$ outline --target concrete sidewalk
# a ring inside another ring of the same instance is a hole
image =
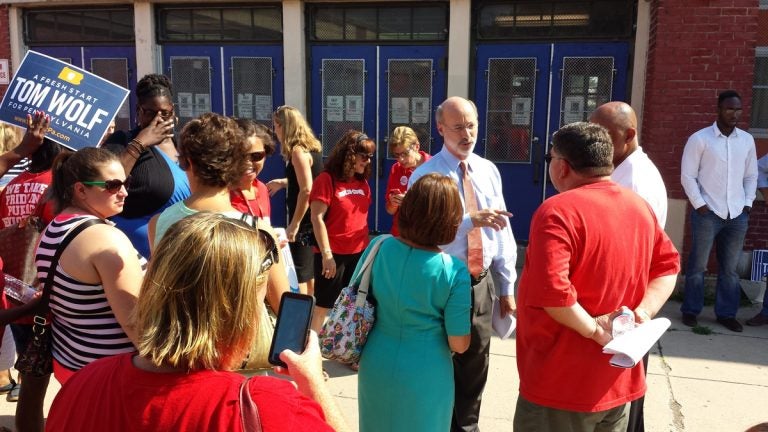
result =
[[[645,410],[646,432],[672,432],[687,431],[704,432],[743,431],[752,425],[768,420],[768,327],[745,327],[744,333],[733,333],[716,323],[711,307],[707,307],[699,318],[700,325],[711,327],[711,335],[697,335],[680,322],[679,302],[670,301],[659,314],[672,320],[672,326],[651,352]],[[482,431],[511,431],[519,385],[516,363],[515,341],[492,339],[489,380],[484,395],[481,413],[480,427]],[[357,410],[356,377],[346,366],[326,361],[326,368],[332,376],[331,382],[332,388],[350,423],[357,431]],[[759,306],[742,307],[738,317],[742,322],[758,312]]]
[[[709,326],[713,332],[708,335],[696,334],[680,323],[679,303],[670,301],[660,315],[672,319],[672,326],[657,346],[652,349],[648,377],[649,388],[645,405],[646,430],[650,432],[668,432],[691,431],[700,432],[743,431],[752,425],[768,420],[768,326],[755,328],[745,326],[744,333],[733,333],[716,323],[710,306],[699,318],[700,325]],[[516,367],[515,341],[494,339],[491,346],[491,359],[489,380],[484,396],[480,425],[483,431],[511,431],[519,382]],[[327,360],[325,366],[332,377],[329,383],[353,430],[357,430],[357,375],[345,366]],[[9,403],[0,395],[0,425],[12,428],[16,403]],[[742,322],[757,313],[759,306],[742,307],[738,317]],[[47,398],[46,411],[60,386],[52,378]],[[87,410],[88,402],[83,400],[83,407]]]

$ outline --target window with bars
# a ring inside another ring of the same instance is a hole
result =
[[[448,28],[448,12],[445,4],[412,6],[408,5],[386,6],[350,5],[308,5],[309,15],[311,24],[310,39],[314,41],[442,41],[447,40]]]
[[[563,0],[518,0],[516,1],[487,1],[480,4],[475,18],[478,38],[482,40],[505,39],[515,39],[588,38],[592,39],[609,38],[627,38],[632,36],[636,9],[636,0],[599,0],[585,1]]]
[[[25,43],[31,46],[91,43],[134,42],[134,16],[132,7],[90,7],[86,9],[32,9],[24,11],[24,35]]]
[[[750,124],[752,131],[763,137],[768,137],[768,47],[760,47],[756,48],[755,68],[752,103],[751,112],[751,120]]]
[[[240,42],[276,42],[282,40],[282,10],[280,4],[274,5],[206,7],[193,7],[159,6],[157,11],[158,21],[158,42],[183,42],[196,41],[219,42],[235,41]]]

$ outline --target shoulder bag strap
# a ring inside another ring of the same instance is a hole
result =
[[[364,307],[369,291],[369,287],[373,262],[382,243],[387,239],[392,237],[390,234],[380,236],[382,238],[374,244],[360,269],[361,277],[356,300],[356,307]],[[352,280],[356,280],[357,275],[354,275]]]
[[[56,267],[63,252],[69,244],[80,232],[93,225],[106,223],[103,220],[99,219],[88,218],[88,219],[80,223],[68,232],[57,247],[51,262],[46,280],[45,280],[41,297],[40,307],[47,312],[49,300],[53,282]],[[39,315],[39,314],[35,318],[36,322]]]
[[[243,431],[247,431],[262,432],[262,427],[258,408],[252,398],[249,388],[250,378],[246,378],[243,382],[240,387],[239,399],[241,423]]]

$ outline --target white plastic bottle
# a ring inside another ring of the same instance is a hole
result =
[[[634,313],[630,309],[626,307],[622,307],[622,311],[620,315],[615,318],[612,323],[612,333],[613,339],[632,329],[635,327]]]
[[[7,296],[17,301],[25,304],[32,300],[37,293],[37,289],[10,275],[5,274],[5,279],[4,290]]]

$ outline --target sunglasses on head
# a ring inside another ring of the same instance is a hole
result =
[[[279,252],[274,237],[267,232],[259,228],[258,230],[259,235],[267,250],[267,252],[261,263],[260,272],[264,273],[270,269],[273,264],[279,262]]]
[[[251,162],[258,162],[262,160],[266,157],[266,152],[264,151],[259,151],[255,152],[249,153],[247,155]]]
[[[97,181],[81,181],[82,184],[90,186],[98,186],[103,188],[107,191],[111,193],[117,193],[124,185],[127,189],[130,185],[132,176],[128,175],[125,180],[113,179],[109,180]]]

